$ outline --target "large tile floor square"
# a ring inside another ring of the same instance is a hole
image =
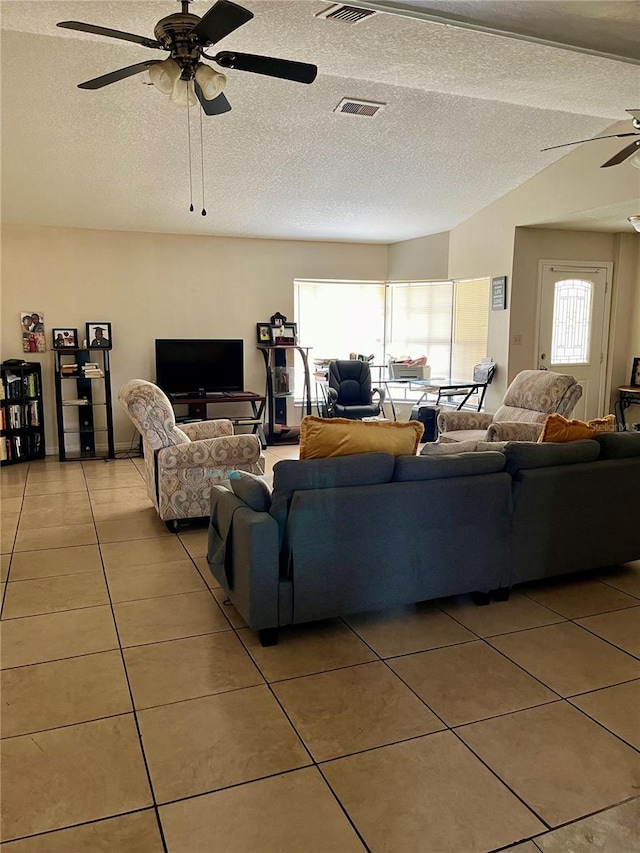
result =
[[[640,754],[567,703],[559,702],[461,727],[456,731],[466,744],[538,815],[551,826],[556,826],[636,796],[640,782]]]
[[[442,723],[381,661],[274,683],[273,690],[316,761],[321,761],[422,735],[444,728]]]
[[[473,642],[405,656],[389,660],[390,667],[451,727],[556,700],[558,696],[499,653],[482,642]]]
[[[378,655],[385,658],[468,641],[476,639],[475,635],[432,604],[419,604],[387,611],[381,611],[351,616],[346,620],[353,629]]]
[[[574,695],[640,677],[640,662],[573,623],[560,624],[502,636],[490,638],[488,642],[553,690],[564,696]]]
[[[451,732],[442,732],[322,764],[323,772],[370,849],[422,853],[429,849],[441,853],[478,853],[495,849],[538,833],[545,827]]]
[[[637,825],[640,683],[637,621],[640,610],[640,561],[548,584],[528,584],[505,601],[478,608],[465,596],[282,629],[276,647],[263,648],[211,574],[205,559],[207,525],[192,523],[171,536],[149,500],[140,458],[63,464],[49,460],[1,469],[0,616],[0,729],[3,852],[18,853],[415,853],[593,853],[640,853]],[[298,458],[298,446],[266,449],[266,469],[286,458]]]
[[[193,853],[212,850],[212,838],[216,839],[216,850],[238,853],[282,853],[301,853],[364,853],[364,848],[317,769],[307,768],[160,807],[160,815],[169,853]]]
[[[144,710],[138,713],[143,744],[157,801],[162,803],[242,783],[311,764],[311,760],[292,727],[266,686],[258,686]]]
[[[2,811],[2,837],[7,840],[139,809],[152,805],[152,800],[133,716],[125,715],[8,739],[1,740],[3,784]]]

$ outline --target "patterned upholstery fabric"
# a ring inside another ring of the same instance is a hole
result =
[[[543,424],[548,414],[556,412],[566,416],[572,411],[582,394],[582,389],[573,376],[540,370],[527,370],[518,374],[506,391],[502,404],[494,415],[460,412],[441,413],[437,419],[442,441],[453,441],[460,440],[456,434],[458,430],[467,430],[482,428],[487,430],[486,440],[532,440],[532,431],[528,425],[535,424]],[[503,431],[492,429],[491,424],[509,424]],[[475,427],[473,418],[489,420],[478,420]],[[518,423],[524,425],[521,432],[518,428]]]
[[[230,470],[241,470],[259,474],[264,472],[264,466],[259,439],[254,435],[233,435],[233,424],[228,420],[208,421],[186,424],[183,430],[176,426],[174,413],[170,402],[162,390],[152,383],[144,380],[130,380],[123,385],[118,396],[119,401],[142,436],[145,464],[147,491],[163,521],[206,516],[210,513],[209,502],[211,486],[227,479]]]

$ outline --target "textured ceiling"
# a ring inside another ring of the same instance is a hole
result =
[[[4,0],[2,10],[2,199],[3,221],[95,228],[205,234],[392,242],[451,228],[523,182],[572,149],[541,153],[540,147],[596,135],[625,116],[625,108],[640,106],[640,71],[633,65],[392,14],[381,14],[354,26],[313,17],[329,4],[312,0],[248,0],[256,18],[215,46],[317,63],[320,75],[311,87],[230,70],[225,92],[234,109],[228,114],[203,119],[206,218],[190,212],[186,111],[174,107],[141,74],[94,92],[76,89],[79,82],[147,58],[165,56],[136,45],[55,28],[58,20],[79,20],[150,36],[157,19],[180,9],[174,0],[75,2]],[[343,96],[383,102],[388,106],[374,119],[332,113]],[[199,115],[192,110],[193,183],[196,211],[201,207]],[[600,142],[603,159],[619,149],[620,140]],[[190,11],[202,15],[211,4],[197,0]],[[582,3],[586,11],[610,3]],[[525,24],[533,3],[522,4]]]

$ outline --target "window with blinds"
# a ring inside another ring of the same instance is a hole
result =
[[[472,378],[474,368],[487,354],[487,341],[490,289],[490,278],[479,278],[453,281],[411,282],[338,282],[299,280],[295,281],[295,313],[300,341],[305,346],[313,347],[311,359],[349,358],[349,353],[374,354],[374,365],[385,365],[389,356],[417,358],[426,355],[433,380],[466,381]]]
[[[367,355],[373,354],[375,363],[381,364],[384,356],[385,308],[385,284],[381,282],[329,282],[296,280],[295,285],[295,312],[300,343],[313,348],[311,359],[348,359],[351,352]]]
[[[388,288],[388,302],[387,323],[388,333],[386,353],[394,358],[427,356],[432,378],[448,379],[450,371],[452,335],[453,282],[437,282],[389,283]]]
[[[451,355],[451,379],[455,381],[466,381],[473,376],[473,369],[487,354],[488,318],[489,314],[490,278],[475,279],[457,280],[454,285],[453,324]]]

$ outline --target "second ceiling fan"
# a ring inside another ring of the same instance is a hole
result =
[[[581,140],[548,147],[541,150],[546,151],[602,139],[632,137],[640,137],[640,109],[629,109],[625,111],[632,115],[632,124],[634,131],[608,135]],[[620,164],[629,158],[633,158],[632,163],[635,167],[636,163],[635,160],[638,160],[637,166],[640,168],[640,139],[636,139],[635,141],[626,146],[600,166],[605,168]]]
[[[189,0],[179,0],[183,10],[161,19],[154,28],[154,39],[92,24],[74,21],[59,22],[59,27],[137,43],[148,48],[168,51],[171,55],[164,61],[151,59],[128,66],[79,84],[81,89],[98,89],[147,70],[155,86],[175,100],[191,106],[197,97],[206,115],[217,115],[228,111],[232,108],[222,90],[227,78],[200,60],[203,58],[214,62],[224,68],[235,69],[308,84],[313,82],[317,74],[317,67],[311,64],[251,54],[222,51],[213,56],[206,55],[205,49],[215,44],[253,18],[252,12],[228,0],[218,0],[201,18],[188,12]]]

